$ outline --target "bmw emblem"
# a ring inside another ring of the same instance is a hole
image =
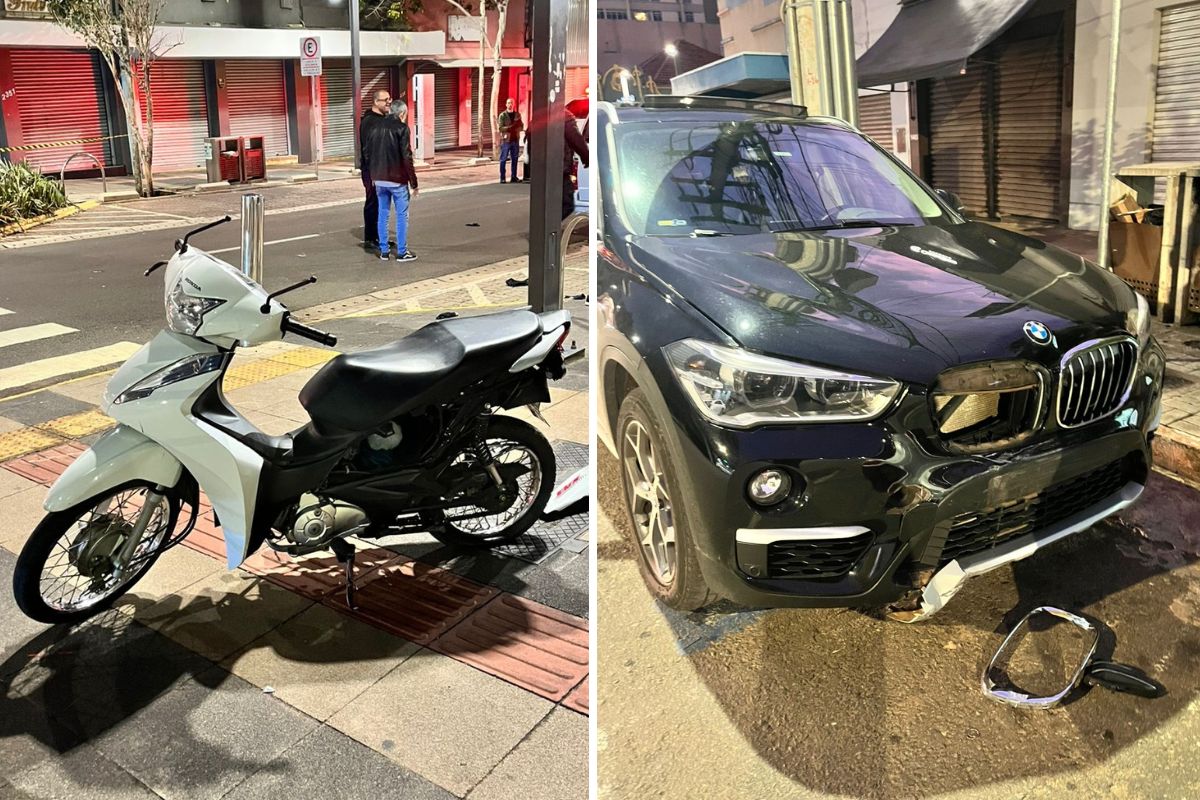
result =
[[[1046,345],[1050,343],[1052,339],[1052,334],[1048,327],[1042,323],[1035,321],[1028,321],[1024,323],[1023,329],[1026,336],[1034,343],[1040,345]]]

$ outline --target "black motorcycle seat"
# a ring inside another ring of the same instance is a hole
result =
[[[323,367],[301,390],[299,400],[315,423],[331,425],[347,431],[368,431],[406,412],[467,386],[489,372],[506,370],[536,343],[541,333],[540,317],[527,309],[434,322],[393,343],[381,347],[337,356]]]

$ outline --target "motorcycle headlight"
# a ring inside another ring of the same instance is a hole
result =
[[[734,428],[747,428],[762,424],[819,423],[842,421],[867,421],[881,416],[900,393],[901,385],[896,381],[849,374],[805,364],[783,360],[695,340],[683,340],[664,347],[664,352],[684,391],[703,414],[716,423]]]
[[[213,354],[200,354],[188,357],[158,371],[143,379],[124,391],[112,401],[115,405],[147,397],[159,388],[210,372],[221,369],[227,357],[226,353],[215,353]]]
[[[179,281],[167,297],[166,306],[168,325],[174,332],[190,335],[194,335],[202,323],[205,314],[226,301],[220,299],[197,297],[186,294],[183,290],[183,282]]]
[[[1137,338],[1139,350],[1145,347],[1149,340],[1151,328],[1151,316],[1148,302],[1140,293],[1134,292],[1136,299],[1136,305],[1126,313],[1126,325],[1128,332]]]

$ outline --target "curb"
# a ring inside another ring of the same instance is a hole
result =
[[[46,223],[71,216],[82,211],[90,209],[100,205],[100,200],[91,199],[75,203],[51,213],[32,218],[11,223],[0,228],[0,236],[5,236],[16,233],[23,233]]]
[[[1200,437],[1162,425],[1159,428],[1152,445],[1155,467],[1174,474],[1193,484],[1200,484]]]

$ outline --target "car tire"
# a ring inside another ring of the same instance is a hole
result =
[[[709,589],[702,575],[691,533],[686,506],[674,477],[676,472],[664,434],[642,389],[635,389],[626,396],[620,406],[617,428],[617,446],[625,507],[640,573],[650,592],[665,605],[680,611],[692,611],[702,608],[718,599],[718,595]],[[652,449],[657,480],[669,501],[669,517],[674,536],[674,562],[669,581],[664,581],[659,567],[651,563],[650,549],[643,543],[642,534],[645,529],[635,513],[635,500],[647,501],[635,492],[634,479],[636,464],[627,464],[627,447],[633,447],[626,437],[639,437],[645,434]]]

